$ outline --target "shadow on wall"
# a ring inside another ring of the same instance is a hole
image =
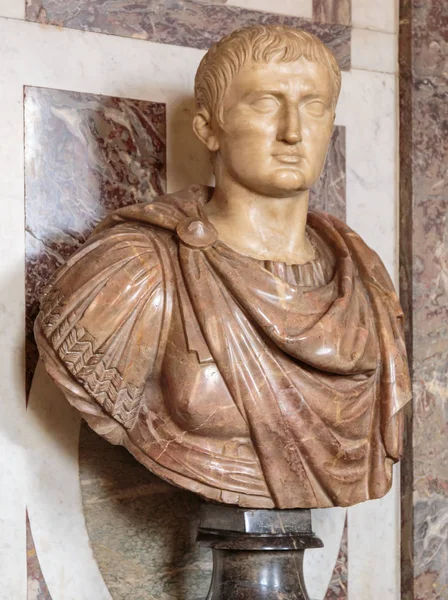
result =
[[[195,102],[192,96],[180,97],[178,102],[171,106],[167,112],[167,154],[169,191],[176,191],[194,183],[206,185],[214,185],[214,177],[209,152],[203,143],[199,141],[192,129],[192,123],[196,110]]]
[[[152,474],[135,460],[124,448],[111,446],[83,423],[80,439],[80,478],[85,518],[91,544],[104,579],[114,599],[123,598],[165,600],[181,598],[187,600],[202,600],[206,595],[210,584],[212,568],[211,551],[197,547],[195,543],[196,531],[199,519],[199,498],[195,495],[172,486]]]

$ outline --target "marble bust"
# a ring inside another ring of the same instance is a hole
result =
[[[302,508],[344,506],[383,496],[391,486],[393,465],[402,452],[402,407],[411,399],[400,306],[387,272],[377,254],[343,222],[326,213],[308,210],[309,190],[321,173],[332,132],[342,75],[331,52],[314,35],[287,27],[258,25],[233,32],[214,45],[202,59],[195,80],[196,113],[192,128],[211,153],[216,183],[214,188],[198,185],[111,213],[59,271],[46,289],[34,330],[44,366],[68,399],[94,430],[112,443],[124,445],[147,468],[168,481],[217,502],[256,508]]]

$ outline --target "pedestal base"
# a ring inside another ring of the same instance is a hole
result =
[[[197,540],[200,545],[211,547],[213,551],[213,577],[207,600],[309,600],[303,577],[303,558],[305,549],[323,547],[322,541],[312,533],[310,510],[304,509],[290,510],[252,510],[216,505],[206,504],[201,507],[201,517]]]

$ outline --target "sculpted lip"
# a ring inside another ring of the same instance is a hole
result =
[[[299,155],[295,154],[278,154],[273,156],[281,162],[292,164],[295,164],[301,161],[302,159],[303,158]]]

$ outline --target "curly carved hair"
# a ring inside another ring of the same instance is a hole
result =
[[[235,76],[249,60],[266,63],[271,61],[288,62],[293,62],[302,58],[325,66],[328,70],[333,85],[332,104],[334,109],[339,95],[341,84],[341,73],[333,53],[315,36],[305,31],[282,25],[256,25],[239,29],[224,37],[210,48],[201,61],[195,76],[195,99],[198,110],[206,110],[210,117],[214,116],[221,125],[223,118],[223,101],[226,90]]]

